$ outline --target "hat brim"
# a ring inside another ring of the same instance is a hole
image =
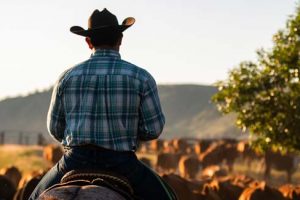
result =
[[[123,21],[121,25],[113,26],[103,26],[85,30],[85,29],[79,26],[72,26],[70,29],[71,32],[78,35],[82,36],[89,37],[92,35],[103,32],[111,31],[115,31],[122,32],[124,31],[135,23],[135,19],[132,17],[128,17]]]

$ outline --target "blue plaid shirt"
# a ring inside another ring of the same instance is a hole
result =
[[[147,71],[121,59],[120,55],[117,51],[109,50],[98,50],[93,53],[89,59],[77,65],[63,73],[54,87],[50,107],[48,112],[47,127],[50,135],[60,142],[65,146],[74,146],[86,144],[94,144],[102,147],[119,151],[127,151],[136,149],[139,140],[147,141],[158,138],[162,131],[164,126],[165,120],[161,107],[155,80]]]

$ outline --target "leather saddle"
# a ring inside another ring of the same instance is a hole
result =
[[[129,182],[126,178],[111,172],[104,171],[90,170],[73,170],[66,173],[61,180],[60,184],[57,184],[48,189],[50,190],[58,187],[71,185],[74,186],[78,186],[95,185],[105,187],[114,191],[121,195],[127,200],[138,200],[138,198],[134,196],[134,192]]]

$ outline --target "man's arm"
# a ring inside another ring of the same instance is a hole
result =
[[[50,105],[48,112],[47,121],[47,127],[48,131],[52,137],[61,142],[64,135],[65,126],[66,124],[65,119],[64,108],[62,100],[62,95],[59,91],[59,80],[54,86],[51,100]]]
[[[159,136],[162,132],[165,122],[165,118],[162,111],[159,98],[156,84],[155,80],[151,77],[145,84],[145,89],[143,94],[141,98],[141,103],[139,113],[139,125],[138,138],[143,141],[152,140],[158,138]]]

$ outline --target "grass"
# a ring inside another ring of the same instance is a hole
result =
[[[23,174],[27,174],[33,171],[45,170],[48,166],[48,164],[43,158],[43,151],[42,147],[34,146],[11,145],[3,145],[1,146],[0,147],[0,169],[6,167],[12,166],[12,165],[17,167],[22,173]]]

